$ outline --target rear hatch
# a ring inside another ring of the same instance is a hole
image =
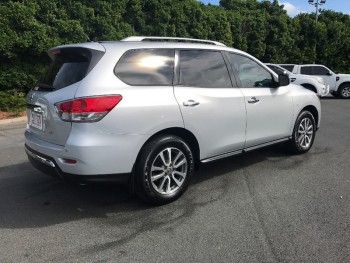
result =
[[[69,100],[74,98],[76,92],[79,87],[81,82],[89,73],[98,62],[105,52],[103,46],[97,43],[86,43],[88,44],[62,46],[49,50],[48,54],[51,59],[51,63],[47,68],[41,78],[27,95],[26,100],[27,106],[28,128],[32,134],[45,141],[60,145],[64,145],[68,138],[72,127],[72,123],[63,121],[58,117],[54,104],[58,102]]]

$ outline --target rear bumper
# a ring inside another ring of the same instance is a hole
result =
[[[114,174],[82,175],[75,174],[63,172],[52,157],[43,154],[36,151],[32,149],[27,145],[25,145],[25,150],[27,154],[29,160],[32,165],[36,168],[44,173],[52,176],[58,178],[72,181],[81,182],[111,182],[120,184],[124,184],[128,183],[128,182],[131,177],[131,173]]]

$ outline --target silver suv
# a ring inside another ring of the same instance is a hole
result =
[[[320,103],[316,94],[297,85],[289,84],[288,75],[277,75],[262,63],[248,54],[213,41],[178,38],[144,37],[130,37],[121,41],[75,44],[55,47],[48,51],[52,63],[43,77],[27,95],[27,107],[28,123],[25,133],[25,148],[30,162],[41,171],[61,178],[83,181],[113,181],[129,184],[136,194],[152,204],[163,204],[175,200],[186,190],[195,169],[199,164],[234,155],[279,142],[287,142],[289,148],[296,153],[305,153],[311,148],[321,119]]]

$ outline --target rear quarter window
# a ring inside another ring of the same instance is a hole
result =
[[[114,70],[115,75],[124,82],[129,85],[138,86],[168,86],[173,84],[174,70],[174,59],[175,49],[140,49],[138,50],[129,50],[119,60]]]

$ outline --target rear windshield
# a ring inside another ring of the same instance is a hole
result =
[[[73,84],[82,80],[88,73],[94,65],[91,65],[93,60],[95,65],[98,60],[102,57],[103,53],[98,51],[94,51],[84,48],[64,48],[50,51],[49,55],[52,60],[51,65],[47,69],[41,79],[36,85],[38,88],[45,89],[58,90]],[[97,55],[99,57],[97,61],[93,57]]]

